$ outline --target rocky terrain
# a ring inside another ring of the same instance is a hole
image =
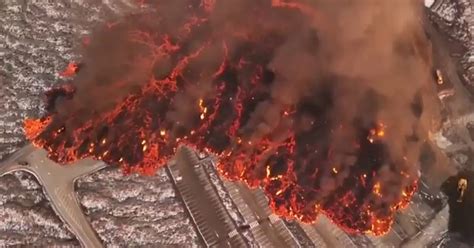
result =
[[[474,93],[474,41],[473,37],[474,33],[474,11],[472,1],[468,0],[440,0],[438,1],[434,1],[435,3],[431,5],[431,13],[432,11],[431,19],[437,25],[451,38],[454,43],[458,43],[464,48],[460,50],[453,52],[453,56],[458,57],[462,68],[459,72],[463,77],[464,81],[468,86],[472,93]]]
[[[61,221],[54,213],[43,193],[41,187],[33,177],[25,173],[15,173],[12,175],[7,175],[1,178],[0,183],[0,247],[19,245],[31,245],[44,246],[48,245],[63,246],[78,246],[79,244],[73,235],[69,232]]]
[[[86,177],[78,181],[76,189],[86,214],[89,218],[93,227],[106,245],[118,245],[122,247],[128,246],[159,245],[165,245],[169,247],[192,247],[197,241],[197,237],[192,226],[175,194],[173,187],[166,173],[162,170],[152,177],[147,177],[136,175],[124,176],[121,171],[114,168],[110,168]]]

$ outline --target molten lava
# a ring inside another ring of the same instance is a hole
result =
[[[111,39],[119,52],[129,52],[128,56],[90,59],[101,44],[92,36],[88,38],[84,66],[79,72],[76,63],[71,63],[62,76],[75,76],[72,83],[57,87],[48,94],[48,114],[39,120],[25,120],[26,135],[36,146],[46,148],[52,160],[65,164],[88,157],[102,160],[111,165],[119,165],[126,173],[135,172],[150,174],[164,165],[180,145],[187,145],[202,151],[215,153],[219,157],[218,169],[227,179],[246,182],[250,187],[263,187],[274,213],[287,218],[295,218],[304,222],[314,222],[319,214],[323,214],[348,232],[381,235],[390,229],[395,212],[408,204],[416,189],[417,179],[411,172],[398,169],[410,167],[405,160],[391,155],[385,142],[391,131],[389,124],[375,118],[369,121],[365,118],[348,120],[340,119],[332,112],[337,97],[334,86],[349,85],[353,80],[328,74],[316,77],[306,76],[289,60],[288,68],[292,68],[300,81],[320,82],[302,92],[300,97],[284,96],[285,90],[279,81],[292,79],[284,78],[272,61],[276,55],[290,51],[280,49],[291,41],[295,47],[317,51],[317,33],[309,24],[317,11],[310,6],[293,1],[245,1],[250,21],[240,18],[216,1],[179,0],[180,4],[174,5],[173,1],[162,1],[156,13],[135,14],[113,25],[106,25],[100,32],[117,34],[121,39]],[[384,170],[396,171],[400,178],[383,178]],[[346,137],[343,152],[340,143],[333,142],[333,137]],[[100,104],[113,96],[121,100],[111,105]],[[175,10],[169,6],[182,7],[182,16],[168,14]],[[222,22],[215,21],[220,11],[229,16]],[[312,62],[312,57],[301,57],[301,63]],[[124,87],[129,92],[123,96],[119,94]],[[89,109],[87,101],[96,101]],[[98,88],[87,89],[85,85],[93,85]],[[134,47],[127,50],[121,44]],[[355,135],[343,135],[348,130]],[[102,88],[111,94],[100,93]],[[103,85],[112,85],[111,90]]]

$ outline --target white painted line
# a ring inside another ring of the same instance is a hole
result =
[[[249,224],[250,228],[251,229],[252,229],[258,226],[259,225],[258,221],[255,221]]]
[[[228,236],[231,238],[239,234],[238,233],[238,232],[235,228],[233,231],[229,232]]]

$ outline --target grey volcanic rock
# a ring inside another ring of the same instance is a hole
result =
[[[64,69],[69,62],[78,58],[75,52],[80,44],[81,38],[98,23],[124,13],[136,10],[130,2],[125,0],[39,0],[35,1],[21,0],[0,0],[0,160],[20,147],[25,141],[22,126],[23,120],[27,117],[38,117],[42,109],[43,92],[54,84],[62,81],[58,73]],[[155,247],[160,245],[185,247],[194,246],[196,235],[189,222],[169,180],[162,171],[153,177],[123,176],[116,170],[107,170],[79,181],[78,188],[81,202],[97,233],[106,245],[121,246],[140,246],[147,245]],[[0,247],[15,245],[38,246],[79,246],[78,242],[54,213],[37,182],[25,173],[17,173],[17,177],[9,175],[0,178]]]

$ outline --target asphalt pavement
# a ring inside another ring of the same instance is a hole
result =
[[[211,186],[212,182],[202,167],[206,160],[199,160],[193,151],[185,147],[183,147],[178,150],[174,163],[168,166],[170,174],[187,209],[191,218],[204,242],[204,245],[208,247],[244,247],[248,246],[244,241],[244,239],[227,211],[220,198],[216,189]]]
[[[234,183],[241,197],[250,210],[252,211],[255,221],[250,224],[253,232],[255,236],[265,235],[269,246],[278,248],[279,247],[297,247],[299,246],[298,242],[292,238],[289,230],[284,230],[278,231],[276,227],[276,222],[282,220],[273,215],[271,210],[268,206],[268,201],[261,189],[250,189],[246,186],[239,183]]]
[[[81,207],[74,190],[74,183],[76,179],[102,169],[106,166],[103,162],[95,161],[90,159],[82,160],[72,165],[61,166],[54,162],[48,159],[46,151],[36,148],[31,145],[27,145],[15,153],[7,160],[0,165],[0,176],[16,171],[24,171],[30,173],[35,177],[43,187],[44,193],[50,201],[53,208],[61,219],[67,224],[72,233],[74,233],[83,247],[103,247],[101,242],[82,211]]]

